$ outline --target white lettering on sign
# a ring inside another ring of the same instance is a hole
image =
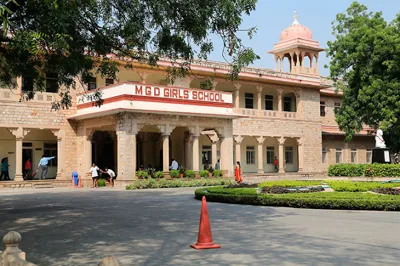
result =
[[[187,89],[177,88],[159,87],[155,86],[143,85],[135,85],[134,91],[135,95],[147,96],[156,97],[170,98],[188,100],[195,100],[215,102],[225,102],[223,98],[221,93],[213,91],[200,91]]]

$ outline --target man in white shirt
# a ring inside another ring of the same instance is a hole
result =
[[[114,187],[114,183],[113,181],[116,175],[114,171],[110,169],[109,170],[107,166],[105,169],[106,170],[101,172],[103,173],[107,173],[109,176],[109,180],[111,188],[112,187]]]
[[[178,170],[179,166],[177,161],[174,159],[172,159],[171,166],[168,168],[171,170]]]
[[[91,174],[93,183],[93,187],[98,187],[98,178],[99,180],[98,172],[100,169],[95,165],[97,164],[93,163],[91,169],[90,167],[89,173]]]

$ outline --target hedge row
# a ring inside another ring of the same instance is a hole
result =
[[[333,165],[330,165],[328,171],[328,176],[338,176],[359,177],[363,176],[366,177],[400,177],[400,164],[337,164]]]
[[[400,211],[400,196],[372,194],[368,193],[344,192],[318,193],[301,193],[279,194],[266,194],[246,193],[242,190],[226,188],[204,188],[195,190],[195,198],[200,200],[205,195],[208,201],[228,203],[252,205],[275,206],[302,208],[329,209],[365,210],[375,210],[396,211]]]
[[[126,186],[126,190],[142,189],[161,188],[166,188],[189,187],[195,187],[210,186],[231,185],[237,183],[233,180],[227,179],[220,179],[214,178],[216,179],[201,179],[189,180],[185,181],[180,179],[166,180],[167,179],[154,180],[156,179],[139,180],[133,181],[132,184]]]

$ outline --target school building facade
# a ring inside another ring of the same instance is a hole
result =
[[[10,177],[18,181],[23,180],[23,164],[30,157],[35,169],[42,155],[57,157],[49,163],[49,178],[69,179],[73,170],[84,176],[94,161],[101,168],[108,167],[116,171],[120,180],[133,180],[138,167],[150,165],[167,172],[172,157],[187,169],[200,170],[207,159],[214,166],[219,158],[224,175],[233,176],[234,162],[241,161],[243,173],[265,173],[274,172],[273,159],[277,157],[279,164],[279,173],[292,172],[308,173],[325,172],[330,164],[346,162],[353,163],[367,163],[371,161],[371,150],[374,146],[373,130],[364,129],[348,143],[344,143],[344,134],[339,130],[334,117],[334,109],[341,106],[341,93],[336,94],[331,81],[319,75],[318,57],[322,49],[312,37],[312,32],[296,20],[281,33],[280,40],[269,53],[273,54],[276,64],[275,70],[247,67],[243,68],[236,82],[226,80],[230,65],[221,62],[195,61],[191,66],[193,75],[175,80],[175,84],[167,84],[165,68],[171,66],[170,62],[161,60],[158,68],[135,62],[133,71],[121,67],[116,80],[93,76],[92,82],[80,86],[72,92],[73,104],[69,110],[51,111],[51,103],[58,98],[56,83],[49,78],[46,92],[36,94],[33,100],[25,101],[20,99],[21,90],[33,90],[29,77],[19,77],[15,88],[0,88],[0,158],[9,157]],[[104,102],[99,108],[82,95],[96,90],[101,91]],[[200,83],[210,76],[213,80],[213,90],[200,90]]]

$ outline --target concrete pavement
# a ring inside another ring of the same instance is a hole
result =
[[[40,265],[96,265],[106,255],[114,255],[121,265],[281,265],[398,265],[400,258],[400,212],[336,211],[265,207],[208,203],[214,241],[222,245],[222,249],[198,251],[190,248],[189,244],[196,242],[198,229],[200,202],[193,199],[193,188],[128,191],[105,188],[96,189],[2,190],[0,205],[0,233],[2,237],[7,231],[15,230],[21,233],[23,238],[21,249],[27,253],[27,259]]]

